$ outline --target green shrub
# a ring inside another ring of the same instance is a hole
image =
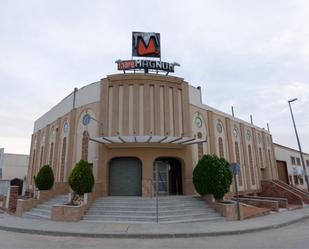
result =
[[[221,199],[229,190],[230,186],[232,182],[232,174],[229,168],[229,163],[223,158],[219,158],[215,155],[205,155],[198,163],[195,168],[193,172],[193,183],[197,192],[202,196],[206,194],[212,194],[217,199]]]
[[[94,184],[94,177],[91,169],[88,162],[83,160],[80,160],[75,166],[71,173],[69,177],[69,184],[73,191],[77,194],[82,195],[85,193],[91,192]]]
[[[47,190],[51,189],[54,183],[54,175],[52,169],[49,165],[44,165],[39,171],[37,175],[38,176],[34,176],[34,179],[36,187],[40,190]]]

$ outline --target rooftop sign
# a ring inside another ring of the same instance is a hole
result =
[[[132,32],[132,56],[139,57],[155,57],[159,58],[161,57],[160,46],[160,35],[159,33],[149,32],[148,33],[144,32]]]
[[[146,74],[150,71],[154,71],[158,73],[158,71],[162,71],[167,73],[174,72],[174,66],[181,66],[177,63],[170,63],[161,61],[160,38],[160,34],[152,32],[132,32],[132,60],[117,60],[116,62],[119,70],[123,70],[124,72],[128,70],[143,70]],[[146,59],[133,59],[133,57],[149,57],[153,58],[152,60]]]

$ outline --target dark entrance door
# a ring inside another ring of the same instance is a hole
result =
[[[23,180],[18,178],[15,178],[11,180],[10,183],[11,186],[16,186],[20,187],[18,189],[18,194],[20,195],[22,194],[23,186]]]
[[[142,166],[140,160],[136,158],[128,157],[123,157],[121,158],[115,158],[110,161],[109,168],[109,196],[141,196]]]
[[[179,195],[183,194],[182,187],[182,181],[181,162],[177,159],[175,158],[163,157],[155,160],[154,167],[154,171],[153,175],[155,190],[156,188],[156,183],[158,179],[158,192],[159,194],[174,195]]]
[[[288,184],[289,184],[288,174],[286,162],[284,161],[278,161],[277,159],[276,163],[277,162],[278,175],[279,179],[280,180]]]

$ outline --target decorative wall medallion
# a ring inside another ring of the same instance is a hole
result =
[[[251,139],[251,132],[248,130],[247,129],[246,136],[247,141],[250,141]]]
[[[195,124],[197,128],[201,128],[202,126],[202,121],[200,117],[196,117],[195,120]]]
[[[221,123],[219,121],[216,126],[218,133],[222,133],[223,131],[223,127]]]
[[[237,138],[238,136],[238,132],[239,134],[238,129],[236,126],[234,127],[232,132],[234,137]]]
[[[63,132],[66,133],[68,132],[69,126],[68,122],[66,121],[63,126]]]
[[[83,117],[82,122],[84,126],[87,126],[90,122],[91,118],[89,114],[86,113]]]
[[[258,144],[261,144],[262,142],[261,134],[258,134]]]

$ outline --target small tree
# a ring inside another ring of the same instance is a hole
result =
[[[69,177],[69,184],[72,189],[75,193],[79,195],[83,195],[85,193],[91,192],[94,184],[94,177],[91,169],[88,162],[83,160],[80,160],[75,166],[71,173]]]
[[[213,194],[216,199],[221,199],[229,190],[230,186],[232,182],[232,174],[229,168],[229,163],[223,158],[219,158],[215,155],[205,155],[198,163],[195,168],[193,172],[193,183],[197,192],[201,195],[209,194]]]
[[[54,175],[52,169],[49,165],[44,165],[39,171],[37,175],[38,176],[34,176],[34,179],[36,187],[40,190],[47,190],[51,189],[54,183]]]

